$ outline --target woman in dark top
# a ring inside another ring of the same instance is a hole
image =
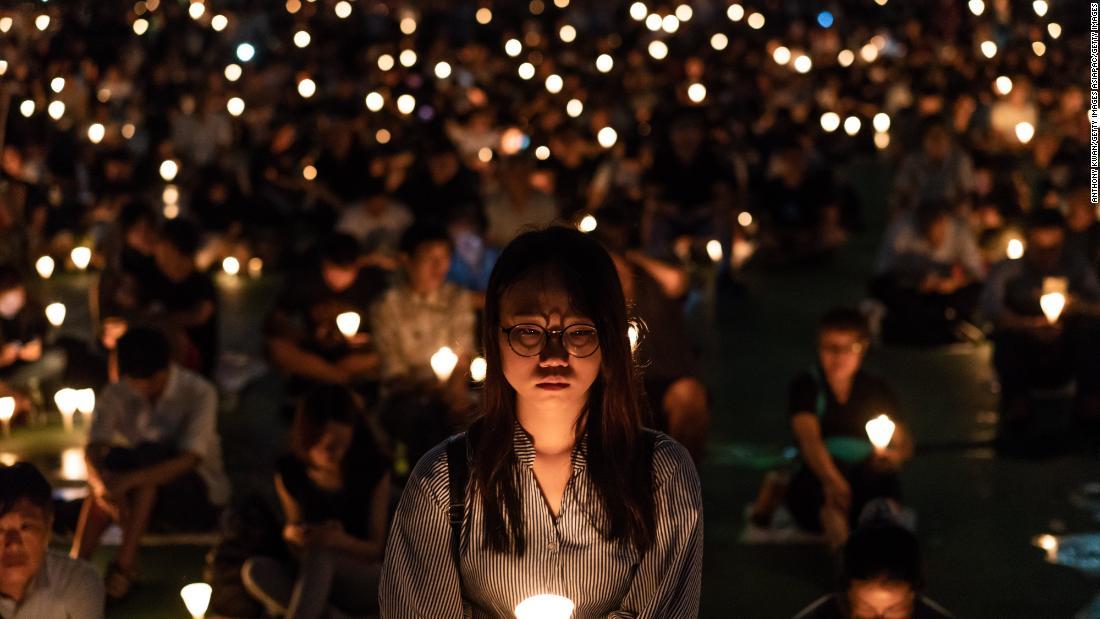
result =
[[[267,557],[252,558],[242,567],[242,578],[248,590],[274,614],[285,613],[289,618],[321,617],[331,605],[341,612],[376,612],[378,579],[383,547],[390,482],[387,467],[363,423],[363,412],[354,393],[342,387],[325,385],[305,395],[296,414],[291,437],[292,453],[278,460],[275,484],[287,521],[282,535],[298,565],[288,565]]]
[[[866,323],[861,314],[851,309],[833,309],[821,319],[818,334],[818,363],[809,371],[797,377],[791,385],[789,414],[804,466],[792,479],[787,495],[787,506],[799,526],[810,531],[823,531],[831,547],[838,549],[847,538],[850,525],[856,521],[865,505],[875,498],[900,499],[900,483],[898,474],[902,465],[912,455],[912,445],[892,389],[883,381],[863,371],[861,365],[869,341]],[[889,447],[881,452],[874,451],[867,437],[865,423],[883,414],[888,415],[897,425]]]

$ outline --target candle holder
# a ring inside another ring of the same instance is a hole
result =
[[[0,397],[0,421],[3,427],[3,436],[10,439],[11,433],[11,421],[14,415],[15,409],[15,401],[14,397],[9,396],[5,397]]]
[[[65,430],[71,432],[73,429],[73,418],[78,408],[78,394],[76,390],[66,387],[55,393],[54,400],[56,405],[62,417]]]

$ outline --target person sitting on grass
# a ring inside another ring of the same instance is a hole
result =
[[[254,557],[242,567],[242,579],[251,594],[275,614],[285,614],[288,618],[319,617],[330,605],[343,612],[377,613],[377,596],[389,504],[390,483],[389,464],[364,422],[365,414],[356,395],[345,387],[327,385],[315,388],[301,400],[292,427],[290,441],[293,454],[282,457],[276,465],[275,487],[287,521],[282,534],[296,565],[268,557]]]
[[[869,340],[868,327],[863,316],[853,309],[836,308],[827,312],[819,322],[817,363],[808,371],[797,376],[791,384],[789,411],[791,424],[804,466],[792,477],[786,496],[787,506],[797,524],[809,532],[823,532],[831,548],[839,549],[847,539],[850,529],[867,503],[878,498],[900,499],[900,468],[912,456],[913,446],[894,392],[885,381],[866,372],[862,367]],[[888,415],[897,426],[889,447],[881,452],[874,451],[866,435],[865,424],[882,414]]]
[[[393,440],[406,444],[410,463],[452,432],[470,403],[467,387],[467,369],[474,352],[475,314],[469,292],[445,280],[451,263],[452,245],[447,230],[441,224],[416,223],[405,232],[400,245],[401,278],[372,309],[370,318],[381,363],[383,398],[378,413],[383,427]],[[443,347],[449,347],[459,359],[448,381],[438,381],[430,359]]]
[[[289,380],[290,391],[295,394],[302,394],[311,386],[319,384],[336,384],[351,385],[377,378],[379,359],[371,346],[371,330],[367,314],[371,305],[386,288],[386,274],[380,269],[362,265],[356,240],[346,234],[332,234],[319,245],[316,262],[303,272],[291,275],[264,327],[270,357],[273,363]],[[357,312],[362,320],[358,333],[349,339],[340,332],[336,323],[337,316],[345,312]]]
[[[168,340],[158,331],[135,326],[118,340],[117,352],[120,381],[107,386],[99,395],[85,453],[91,492],[83,504],[71,552],[72,557],[90,559],[107,527],[113,522],[122,528],[122,543],[106,574],[107,597],[117,600],[128,593],[136,576],[137,554],[141,538],[151,525],[171,530],[207,530],[216,524],[220,508],[228,502],[230,490],[224,471],[217,427],[217,394],[214,386],[202,377],[171,362]]]
[[[10,466],[0,466],[0,558],[0,617],[7,619],[30,619],[60,617],[71,619],[101,619],[104,615],[104,586],[91,564],[48,549],[53,520],[53,503],[51,487],[41,472],[30,463],[20,462]]]
[[[903,527],[892,524],[869,523],[855,530],[844,547],[841,560],[839,591],[821,598],[796,615],[795,619],[948,619],[953,616],[921,593],[924,583],[924,574],[918,541],[912,533]]]

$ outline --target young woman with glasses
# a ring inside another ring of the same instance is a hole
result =
[[[526,598],[548,594],[568,598],[575,606],[574,617],[695,617],[698,613],[702,552],[702,515],[699,481],[688,452],[667,436],[643,429],[623,295],[613,263],[599,243],[574,230],[557,227],[522,234],[505,249],[492,273],[486,297],[484,336],[488,366],[482,415],[469,431],[432,450],[417,465],[405,489],[389,536],[380,596],[383,617],[510,617]]]

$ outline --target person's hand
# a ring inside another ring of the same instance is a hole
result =
[[[344,530],[342,526],[338,521],[331,520],[320,524],[306,525],[303,532],[303,545],[309,547],[331,547],[337,545],[344,535]]]
[[[881,472],[897,472],[901,469],[903,462],[901,454],[896,449],[888,448],[884,450],[876,450],[871,459],[871,466],[873,470]]]
[[[824,485],[825,501],[829,504],[845,512],[850,509],[852,491],[849,483],[844,477],[838,474],[827,479]]]
[[[353,377],[356,377],[372,373],[377,369],[379,362],[378,354],[373,353],[352,353],[341,358],[336,364],[339,368]]]
[[[19,350],[24,346],[18,342],[9,342],[0,348],[0,366],[10,365],[19,360]]]
[[[126,320],[119,318],[108,318],[104,320],[101,341],[105,348],[109,350],[113,350],[117,343],[118,339],[122,337],[126,332],[128,328],[128,324]]]
[[[292,545],[301,547],[305,545],[305,533],[306,529],[304,525],[297,523],[287,523],[283,529],[283,539]]]
[[[42,343],[40,339],[36,339],[31,342],[24,344],[19,350],[18,356],[19,360],[26,362],[34,362],[40,359],[42,354]]]

